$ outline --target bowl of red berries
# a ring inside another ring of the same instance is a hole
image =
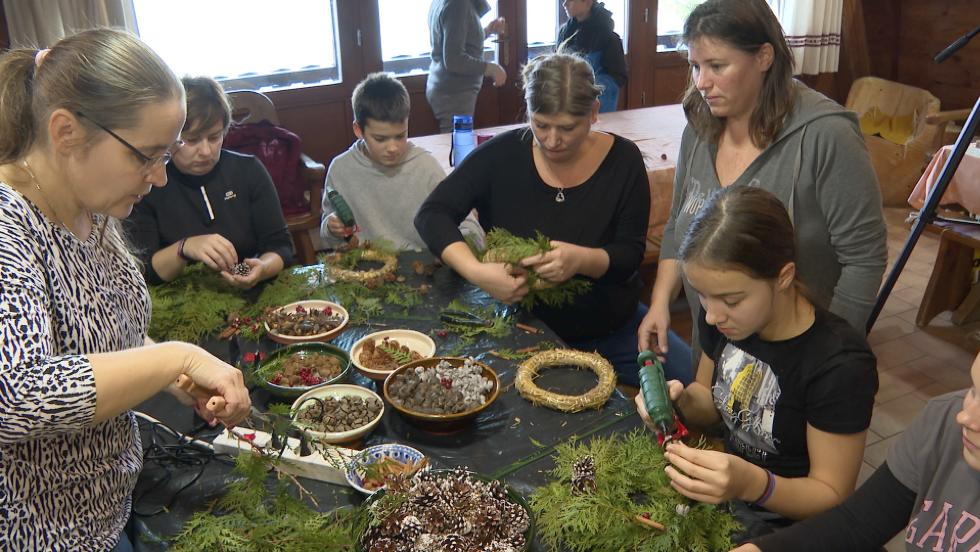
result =
[[[350,369],[351,364],[349,355],[344,350],[332,345],[321,343],[302,343],[281,348],[267,356],[254,371],[255,379],[272,394],[281,397],[294,399],[315,388],[344,381]]]
[[[283,344],[292,344],[306,342],[323,342],[330,341],[344,330],[349,320],[349,314],[340,304],[322,300],[307,300],[288,304],[268,313],[265,318],[265,325],[268,336],[272,341]]]

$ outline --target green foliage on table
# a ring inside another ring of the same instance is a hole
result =
[[[242,311],[247,304],[245,299],[219,275],[202,264],[196,264],[187,268],[182,276],[172,281],[149,288],[152,305],[152,313],[148,333],[150,337],[158,341],[171,340],[198,342],[207,335],[217,333],[227,326],[227,318],[230,313]]]
[[[652,434],[638,430],[629,434],[593,439],[587,443],[574,441],[560,445],[556,450],[555,468],[550,472],[554,481],[534,492],[528,501],[535,515],[540,538],[552,550],[626,552],[705,552],[728,551],[732,548],[731,536],[740,526],[724,507],[692,502],[672,489],[664,469],[666,465],[662,449]],[[574,494],[571,485],[572,464],[589,455],[594,458],[596,491],[590,493]],[[665,532],[649,528],[634,521],[634,516],[649,512],[650,518],[666,526]],[[678,505],[689,506],[689,510],[684,516],[676,510]]]
[[[538,343],[534,348],[527,348],[519,351],[511,348],[497,348],[492,353],[496,356],[505,360],[509,360],[514,361],[527,359],[537,353],[558,348],[557,344],[551,341],[546,340]]]
[[[520,238],[501,228],[494,228],[486,235],[486,249],[477,257],[483,260],[483,256],[487,251],[494,250],[494,257],[497,262],[503,262],[517,266],[522,259],[553,250],[549,238],[537,231],[535,238]],[[530,290],[520,303],[524,308],[529,309],[540,303],[554,308],[572,302],[577,296],[590,291],[592,283],[577,276],[545,289],[535,289],[534,285],[541,279],[535,271],[527,269],[527,280]]]
[[[356,550],[355,543],[366,528],[367,520],[360,510],[343,509],[328,513],[321,513],[294,496],[287,479],[281,479],[270,485],[268,475],[274,461],[270,456],[248,453],[237,456],[235,471],[242,478],[230,485],[226,494],[211,504],[209,509],[194,515],[174,539],[171,550],[175,552],[248,552],[282,551],[297,552],[352,552]]]
[[[156,340],[173,340],[197,342],[209,335],[217,334],[227,327],[229,315],[234,313],[256,319],[254,331],[251,326],[240,331],[245,339],[256,340],[264,333],[264,326],[258,319],[267,308],[280,306],[304,299],[319,298],[323,293],[318,285],[319,277],[316,271],[305,267],[299,267],[282,271],[274,280],[266,284],[256,301],[250,305],[244,297],[244,291],[233,287],[218,274],[200,263],[188,267],[180,277],[170,282],[150,287],[152,310],[149,332],[150,337]]]
[[[458,356],[481,335],[493,338],[501,338],[510,334],[514,323],[513,316],[506,313],[498,313],[494,304],[480,306],[467,304],[457,299],[453,299],[446,308],[440,312],[444,313],[450,311],[461,311],[471,313],[486,321],[488,324],[466,323],[454,323],[442,319],[443,330],[458,335],[459,340],[454,347],[446,352],[450,356]]]
[[[422,303],[421,295],[417,289],[400,282],[390,282],[382,280],[371,287],[359,282],[351,281],[337,281],[326,286],[323,291],[326,297],[344,306],[349,311],[351,324],[361,324],[366,323],[375,318],[383,317],[386,305],[393,305],[401,308],[401,314],[407,314],[410,309]]]

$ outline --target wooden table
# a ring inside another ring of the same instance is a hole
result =
[[[651,206],[647,237],[647,245],[644,263],[655,262],[659,252],[660,241],[669,215],[675,169],[683,130],[686,125],[686,119],[680,104],[661,106],[601,114],[594,128],[630,139],[638,146],[643,155],[648,174],[651,196]],[[412,138],[414,143],[432,153],[448,174],[452,169],[449,164],[449,155],[451,143],[451,133]],[[475,133],[492,135],[523,126],[523,123],[479,129]]]

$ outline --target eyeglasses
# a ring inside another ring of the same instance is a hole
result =
[[[89,121],[107,133],[132,152],[143,164],[142,170],[148,171],[159,165],[166,165],[171,161],[173,152],[169,150],[157,156],[150,157],[143,153],[137,148],[121,137],[113,131],[89,117],[80,111],[75,111],[76,115]],[[172,147],[173,150],[179,148],[184,144],[183,140],[178,140]]]

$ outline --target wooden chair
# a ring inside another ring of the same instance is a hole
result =
[[[933,154],[944,144],[945,128],[948,122],[965,119],[970,110],[940,112],[940,100],[927,90],[875,77],[862,77],[853,82],[845,106],[858,114],[874,168],[882,190],[883,202],[886,206],[906,206],[908,198]]]
[[[309,212],[286,216],[286,222],[293,241],[297,260],[304,265],[312,264],[317,260],[309,231],[320,228],[321,214],[321,201],[326,170],[324,165],[303,154],[301,158],[302,166],[301,172],[303,180],[309,185],[309,190],[305,194],[309,202]],[[267,96],[259,92],[247,90],[227,92],[233,106],[232,120],[239,122],[257,122],[266,121],[278,126],[279,120],[275,106]]]

